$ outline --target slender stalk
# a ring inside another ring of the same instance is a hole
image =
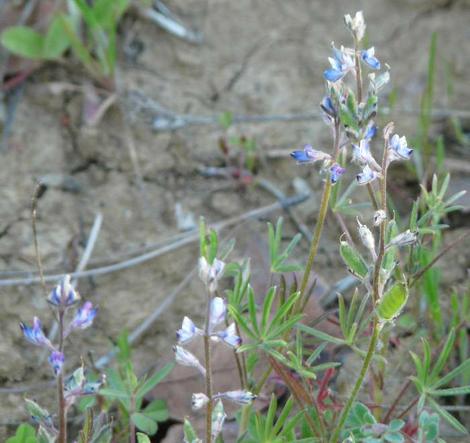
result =
[[[310,248],[310,250],[303,276],[301,284],[299,302],[303,299],[307,288],[308,282],[314,261],[316,257],[321,236],[328,208],[329,201],[331,193],[332,184],[329,175],[325,182],[325,183],[321,200],[319,215],[315,228]],[[338,120],[335,124],[334,133],[334,143],[333,156],[336,160],[339,150],[339,138],[340,126]]]
[[[136,427],[132,419],[129,419],[129,425],[130,439],[130,443],[136,443]],[[134,395],[132,395],[131,400],[131,412],[133,413],[135,410],[135,399]]]
[[[349,397],[347,402],[342,411],[339,419],[332,436],[329,443],[337,443],[342,429],[352,406],[361,388],[375,352],[379,337],[381,328],[376,315],[374,314],[372,335],[364,362],[357,380]],[[381,297],[380,273],[385,252],[385,236],[387,221],[385,220],[380,227],[379,252],[375,263],[372,290],[372,295],[373,307]],[[387,183],[387,161],[388,143],[386,140],[382,161],[382,177],[380,182],[381,200],[382,210],[387,211],[386,191]]]
[[[206,443],[211,443],[212,439],[212,411],[213,407],[212,390],[212,375],[211,354],[210,331],[210,311],[211,305],[212,295],[209,291],[208,296],[204,337],[204,345],[205,363],[206,375],[205,379],[206,383],[206,394],[209,400],[206,407]]]
[[[67,413],[64,394],[64,385],[63,374],[61,370],[57,378],[57,392],[58,396],[59,416],[59,428],[58,443],[67,443]],[[59,352],[63,353],[64,343],[64,317],[65,311],[61,308],[59,308]]]

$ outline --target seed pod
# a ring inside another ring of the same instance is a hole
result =
[[[352,274],[357,277],[363,279],[367,275],[368,271],[367,265],[362,257],[357,250],[352,247],[349,243],[345,241],[340,241],[340,254],[343,260]]]
[[[391,321],[395,319],[401,312],[407,301],[408,295],[408,290],[407,286],[403,283],[397,282],[387,290],[378,303],[377,310],[380,319],[384,321]]]

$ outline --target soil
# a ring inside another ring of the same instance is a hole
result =
[[[210,224],[277,201],[271,194],[255,186],[246,186],[233,179],[204,177],[200,168],[225,165],[217,142],[223,131],[216,125],[188,126],[176,131],[155,132],[150,124],[154,115],[149,108],[139,112],[128,94],[136,92],[179,114],[213,116],[229,110],[238,115],[296,114],[316,111],[323,92],[322,74],[332,42],[349,41],[341,15],[363,8],[368,24],[368,33],[381,60],[390,63],[393,84],[385,93],[395,92],[397,105],[388,116],[378,119],[381,126],[393,119],[400,133],[417,134],[417,113],[401,113],[404,108],[418,109],[427,76],[428,50],[432,32],[438,32],[438,60],[435,107],[465,109],[469,106],[470,45],[463,43],[469,39],[470,10],[468,1],[388,0],[341,1],[301,0],[286,2],[279,0],[171,0],[167,4],[187,22],[204,33],[203,45],[191,45],[174,37],[150,23],[128,16],[121,26],[121,41],[138,43],[144,49],[132,60],[121,53],[118,77],[123,115],[113,106],[96,127],[86,127],[83,118],[84,95],[79,91],[51,93],[51,83],[84,86],[90,82],[80,69],[62,64],[44,64],[25,83],[8,143],[0,154],[0,281],[24,271],[26,277],[36,269],[30,207],[36,181],[43,179],[47,186],[38,202],[37,233],[45,274],[74,271],[97,213],[103,214],[103,222],[88,268],[95,268],[152,243],[167,241],[179,233],[174,207],[178,203],[197,220],[202,214]],[[69,361],[79,362],[80,356],[97,358],[109,351],[113,341],[123,329],[134,330],[170,293],[197,264],[197,241],[120,272],[79,279],[80,293],[100,306],[95,326],[71,337]],[[51,378],[47,365],[39,363],[40,350],[24,344],[17,323],[40,316],[45,326],[53,322],[40,285],[0,286],[0,385],[0,440],[25,416],[22,398],[26,395],[51,406],[53,390],[45,387]],[[260,162],[257,173],[287,194],[293,194],[293,179],[301,175],[313,190],[312,198],[294,211],[310,229],[314,224],[321,181],[315,169],[295,167],[286,153],[306,143],[328,147],[329,135],[320,120],[234,125],[228,134],[256,138]],[[196,277],[179,292],[174,302],[136,344],[134,354],[138,372],[171,361],[174,333],[185,314],[200,320],[205,296]],[[223,236],[238,239],[235,256],[251,255],[261,270],[266,262],[266,220],[275,220],[281,213],[276,211],[224,231]],[[322,242],[315,271],[326,288],[345,276],[336,248],[341,229],[332,217],[328,222],[328,233]],[[444,281],[449,288],[463,288],[468,277],[470,254],[467,246],[460,243],[442,263]],[[459,190],[468,187],[469,154],[451,142],[446,147],[447,158],[454,161]],[[407,206],[416,190],[400,187],[406,179],[399,169],[394,191]],[[469,230],[468,212],[464,212],[448,241]],[[433,139],[443,130],[445,121],[436,119],[431,130]],[[286,240],[298,231],[286,214]],[[446,71],[452,74],[453,96],[446,94]],[[307,241],[302,241],[296,258],[300,261],[307,255]],[[284,151],[287,156],[273,159],[270,153]]]

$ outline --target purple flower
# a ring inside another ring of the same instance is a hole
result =
[[[411,156],[414,149],[408,148],[407,141],[405,136],[399,137],[399,134],[394,134],[391,139],[389,145],[389,161],[398,160],[409,160]]]
[[[330,179],[332,184],[335,184],[339,179],[346,171],[346,169],[340,166],[340,165],[336,163],[331,166],[330,171]]]
[[[228,345],[231,347],[236,348],[240,345],[242,340],[241,339],[236,333],[236,328],[235,323],[232,323],[228,328],[224,330],[217,333],[216,336],[226,343]]]
[[[33,325],[31,328],[24,323],[20,322],[20,327],[26,340],[34,345],[39,346],[44,346],[53,349],[52,345],[43,332],[40,320],[36,317],[34,317],[33,321]]]
[[[302,151],[300,150],[295,151],[290,154],[292,158],[296,160],[298,164],[307,164],[325,160],[329,160],[331,157],[330,155],[322,151],[316,150],[309,144],[307,144]]]
[[[53,351],[50,356],[48,360],[53,370],[55,376],[57,377],[61,371],[65,360],[64,354],[58,351]]]
[[[210,307],[210,317],[209,321],[210,327],[211,332],[213,328],[223,322],[225,318],[226,312],[226,304],[224,300],[220,297],[215,297],[211,300]]]
[[[80,298],[80,296],[70,283],[70,275],[66,275],[56,287],[52,290],[47,299],[49,303],[55,306],[63,306],[68,307],[76,303]]]
[[[350,70],[354,69],[354,62],[350,55],[346,54],[344,47],[339,50],[333,46],[333,53],[334,57],[329,57],[328,59],[330,63],[331,68],[324,70],[324,78],[329,81],[334,83],[343,78]]]
[[[92,302],[86,301],[83,306],[78,309],[69,327],[70,330],[75,329],[84,329],[88,328],[92,324],[97,312],[97,308],[93,308]]]
[[[375,51],[374,47],[365,50],[361,50],[361,58],[363,62],[367,64],[370,68],[377,70],[379,70],[381,66],[380,62],[375,56]]]
[[[325,96],[322,100],[320,104],[321,109],[327,114],[334,119],[337,115],[337,111],[333,103],[333,102],[329,96]]]
[[[194,337],[200,333],[200,331],[195,325],[191,319],[185,316],[183,320],[181,329],[176,332],[177,340],[179,344],[184,344],[190,342]]]
[[[360,185],[364,185],[369,183],[373,181],[378,178],[379,174],[375,171],[370,168],[368,164],[366,164],[363,169],[363,171],[356,176],[357,183]]]

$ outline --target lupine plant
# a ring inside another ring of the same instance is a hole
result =
[[[298,240],[296,236],[282,252],[282,222],[269,227],[270,284],[275,283],[262,298],[250,286],[250,263],[246,260],[240,264],[224,263],[217,259],[217,234],[202,232],[200,274],[208,292],[206,323],[201,330],[187,316],[177,334],[179,343],[175,348],[177,362],[197,369],[206,381],[206,393],[193,394],[193,406],[207,406],[206,441],[212,441],[220,433],[225,416],[221,403],[212,404],[220,398],[235,400],[243,406],[237,416],[239,424],[238,442],[363,442],[437,441],[439,432],[439,415],[460,432],[465,432],[464,425],[437,403],[435,397],[465,395],[470,390],[468,386],[455,387],[455,380],[463,380],[470,360],[461,352],[461,362],[445,376],[442,371],[448,365],[456,334],[452,329],[447,341],[433,354],[427,341],[424,342],[424,361],[412,353],[416,368],[416,376],[411,375],[388,409],[383,406],[390,339],[397,321],[432,266],[446,251],[435,251],[425,261],[418,258],[424,245],[435,239],[446,226],[441,221],[444,215],[458,208],[453,204],[462,194],[445,198],[448,177],[440,187],[436,177],[431,190],[423,188],[408,217],[398,216],[388,192],[388,169],[413,158],[413,148],[408,145],[406,137],[397,131],[393,122],[387,122],[380,131],[376,122],[379,94],[390,78],[387,64],[381,62],[373,47],[362,47],[366,27],[362,11],[353,16],[345,15],[345,23],[353,38],[353,47],[332,45],[333,56],[329,59],[330,67],[324,71],[326,94],[320,104],[324,119],[332,134],[332,150],[328,152],[309,144],[291,154],[299,165],[319,165],[324,180],[319,212],[303,275],[289,286],[284,274],[298,269],[295,265],[286,264]],[[358,285],[351,300],[340,294],[338,298],[338,325],[342,336],[331,336],[312,324],[303,323],[304,309],[312,291],[310,280],[329,207],[338,215],[356,216],[357,235],[348,232],[340,238],[339,252],[349,272],[357,279]],[[214,394],[211,385],[211,341],[224,342],[234,348],[241,388],[232,393]],[[328,344],[348,347],[363,361],[346,397],[340,397],[331,387],[339,362],[315,362],[323,355]],[[277,420],[273,419],[277,405],[273,399],[266,414],[254,411],[252,402],[269,380],[284,384],[289,397]],[[204,338],[205,364],[181,346],[199,335]],[[396,408],[405,391],[415,384],[418,397],[400,414]],[[233,287],[226,291],[227,302],[219,295],[219,282],[223,275],[233,279]],[[201,442],[187,418],[184,426],[186,442]],[[370,384],[371,407],[358,396],[367,378]],[[348,177],[347,171],[353,171],[355,177],[342,194],[342,184]],[[367,195],[368,204],[348,202],[360,195]],[[215,327],[225,319],[227,328],[216,332]],[[370,216],[360,209],[372,206]],[[456,317],[460,329],[467,324]],[[438,414],[429,414],[427,407],[433,408]],[[416,407],[417,420],[410,412]]]
[[[64,375],[64,366],[66,362],[65,345],[67,339],[72,332],[85,329],[91,326],[98,311],[89,300],[76,309],[73,315],[69,315],[81,298],[78,292],[72,285],[70,281],[70,276],[66,275],[62,280],[48,295],[47,300],[53,311],[58,324],[58,340],[56,344],[52,343],[43,330],[41,322],[38,317],[34,317],[32,325],[28,326],[24,323],[19,324],[26,340],[34,345],[47,350],[49,354],[48,361],[55,378],[57,386],[58,415],[58,425],[54,421],[51,414],[32,400],[26,398],[26,407],[31,417],[38,425],[37,440],[46,443],[52,442],[65,443],[69,441],[67,435],[67,414],[72,405],[81,397],[95,395],[103,383],[104,379],[92,380],[87,380],[83,364],[69,376]],[[97,435],[102,435],[103,430],[99,429]],[[90,436],[89,442],[94,441]]]

